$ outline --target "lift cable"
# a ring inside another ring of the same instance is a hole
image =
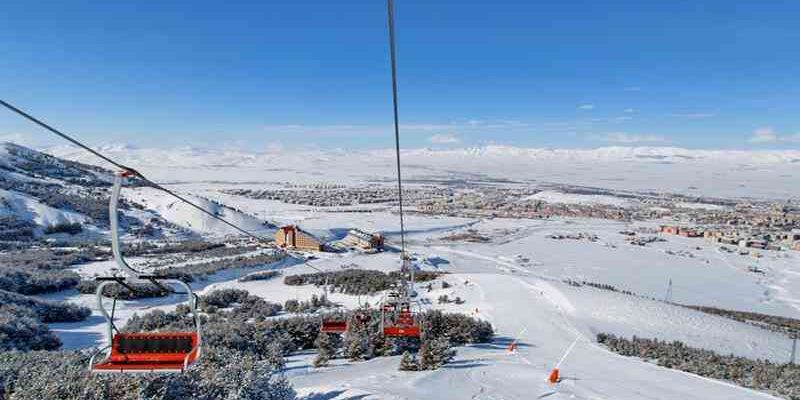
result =
[[[118,168],[124,171],[128,171],[148,186],[162,191],[172,196],[207,215],[223,223],[241,233],[262,242],[267,240],[266,239],[248,231],[225,219],[165,187],[152,181],[136,170],[122,164],[95,150],[81,142],[58,130],[9,103],[0,99],[0,104],[12,111],[66,140]]]
[[[391,63],[392,91],[395,143],[398,192],[400,223],[401,247],[401,257],[406,257],[405,244],[405,236],[403,206],[403,197],[401,171],[400,152],[399,123],[398,100],[398,93],[395,38],[394,17],[394,9],[393,0],[387,0],[387,4],[388,12],[387,16],[388,24],[390,59]]]

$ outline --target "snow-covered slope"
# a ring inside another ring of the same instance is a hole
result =
[[[167,221],[196,232],[213,235],[239,234],[233,228],[214,218],[194,208],[161,191],[151,188],[144,187],[125,190],[124,197],[144,206],[149,210],[154,212]],[[258,234],[269,235],[274,232],[270,225],[248,214],[238,211],[218,202],[210,201],[204,198],[190,195],[185,195],[190,201],[224,219],[251,232]]]
[[[435,257],[446,262],[438,263],[438,268],[449,273],[433,283],[433,291],[419,290],[424,307],[464,313],[490,321],[497,331],[494,343],[459,348],[456,360],[441,370],[412,373],[397,371],[399,358],[383,358],[362,362],[335,360],[329,368],[311,368],[312,354],[293,354],[285,371],[296,389],[309,399],[534,399],[540,396],[551,399],[698,399],[769,399],[769,395],[660,367],[644,361],[612,354],[593,340],[598,332],[682,341],[689,345],[742,356],[783,362],[788,359],[792,342],[782,334],[659,301],[585,286],[574,287],[562,282],[566,278],[607,283],[647,296],[661,298],[669,275],[675,279],[673,301],[784,314],[795,318],[800,314],[791,302],[800,287],[791,277],[797,270],[796,257],[782,259],[768,253],[761,262],[768,275],[762,277],[746,273],[745,262],[734,255],[718,257],[714,248],[696,249],[698,242],[676,237],[664,243],[643,247],[627,245],[618,230],[632,228],[624,223],[592,220],[513,220],[496,218],[475,223],[456,218],[415,216],[406,221],[411,231],[407,238],[410,251],[420,260]],[[221,288],[243,288],[270,301],[303,300],[323,292],[316,286],[285,286],[282,279],[238,282],[235,273],[200,283],[195,288],[200,294]],[[318,254],[312,265],[321,270],[339,270],[343,265],[387,271],[399,267],[398,253],[388,252],[373,255],[351,252]],[[332,230],[361,223],[389,230],[397,217],[385,212],[361,215],[320,212],[302,222],[314,228]],[[100,321],[78,324],[59,324],[55,327],[62,338],[72,346],[84,347],[102,341]],[[136,310],[174,307],[177,298],[124,303],[118,312],[120,324]],[[441,236],[469,228],[488,234],[494,242],[481,244],[440,241]],[[546,375],[576,336],[580,341],[560,369],[565,380],[555,388],[545,382]],[[602,238],[599,242],[548,239],[547,232],[593,232]],[[334,293],[331,298],[349,309],[365,303],[376,304],[380,296],[350,296]],[[311,268],[302,264],[282,263],[283,275],[312,272]],[[766,284],[784,288],[786,299],[762,297]],[[436,299],[443,294],[464,299],[464,304],[437,304]],[[666,249],[695,249],[694,258],[665,254]],[[521,341],[516,353],[509,354],[505,348],[513,338]],[[90,294],[75,300],[90,307],[94,306]],[[442,279],[451,285],[442,289]]]
[[[0,143],[0,217],[4,218],[4,225],[0,225],[1,232],[5,225],[13,227],[34,225],[39,236],[49,227],[66,223],[79,223],[92,231],[107,235],[108,223],[108,200],[113,176],[111,171],[100,167],[63,159],[10,143]],[[120,209],[123,216],[123,226],[159,226],[154,230],[142,230],[154,235],[184,235],[186,228],[193,233],[223,235],[235,233],[232,228],[162,192],[149,188],[139,188],[125,187],[122,192],[127,203],[121,204]],[[249,230],[264,234],[269,234],[269,226],[252,216],[220,203],[184,194],[202,206],[222,217]],[[13,236],[12,232],[5,236]]]
[[[33,197],[17,192],[0,189],[0,216],[15,216],[23,220],[33,222],[38,225],[43,226],[50,226],[68,223],[84,223],[89,219],[84,215],[70,211],[51,207],[43,204]]]

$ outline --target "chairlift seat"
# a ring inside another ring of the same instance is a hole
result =
[[[327,321],[323,321],[319,332],[328,333],[343,333],[347,331],[347,321],[338,321],[331,320]]]
[[[105,361],[97,364],[92,367],[93,372],[134,372],[183,371],[185,367],[192,364],[197,358],[199,340],[196,332],[160,332],[158,333],[118,333],[113,337],[110,355]]]
[[[415,320],[413,313],[409,310],[405,309],[398,313],[396,320],[392,323],[385,325],[383,331],[384,336],[391,337],[401,337],[418,338],[421,334],[421,330],[419,325]]]
[[[409,325],[401,324],[396,324],[394,325],[386,325],[383,330],[383,335],[387,337],[400,337],[415,338],[419,338],[421,334],[420,326],[413,324]]]

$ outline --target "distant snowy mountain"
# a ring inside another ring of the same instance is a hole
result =
[[[525,148],[495,145],[476,148],[450,149],[407,149],[402,152],[404,177],[409,180],[450,179],[495,180],[567,184],[623,190],[669,192],[691,195],[706,195],[726,197],[787,198],[800,198],[800,150],[773,151],[695,150],[667,147],[606,147],[588,150]],[[103,148],[110,155],[162,182],[280,182],[307,183],[330,182],[353,185],[365,185],[394,179],[394,149],[353,151],[335,150],[250,152],[240,150],[187,148],[169,149],[138,148],[127,146],[107,146]],[[70,160],[102,165],[91,155],[71,147],[48,148],[51,153]]]

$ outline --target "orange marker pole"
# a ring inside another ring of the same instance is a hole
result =
[[[552,384],[556,384],[560,381],[559,370],[560,367],[577,343],[580,337],[578,335],[563,355],[554,368],[553,368],[548,376],[547,381]]]
[[[527,327],[524,327],[515,337],[509,345],[507,349],[509,353],[512,353],[516,350],[519,337],[527,330]]]

